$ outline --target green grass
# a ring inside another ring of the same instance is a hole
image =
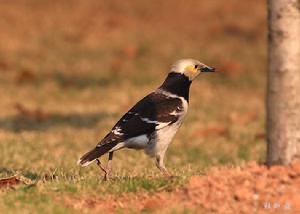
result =
[[[82,210],[67,205],[63,200],[69,197],[104,196],[144,192],[150,194],[160,191],[173,191],[184,186],[192,175],[203,175],[210,167],[220,165],[238,165],[247,161],[263,161],[265,157],[265,141],[255,136],[264,133],[264,92],[266,51],[264,22],[265,16],[264,4],[259,1],[250,2],[250,6],[236,0],[207,3],[193,1],[185,3],[171,1],[163,4],[154,4],[136,1],[129,7],[120,2],[83,1],[79,3],[72,0],[55,4],[47,0],[40,4],[34,0],[25,3],[21,0],[0,7],[0,12],[7,21],[0,23],[2,32],[0,42],[0,179],[17,174],[29,178],[33,184],[28,186],[21,185],[6,189],[0,189],[0,213],[93,213],[93,207]],[[217,67],[220,71],[210,75],[202,75],[193,83],[190,94],[190,107],[188,116],[169,148],[165,160],[166,166],[175,176],[171,179],[165,178],[156,168],[154,162],[141,151],[123,150],[115,153],[113,164],[113,179],[108,182],[102,181],[101,173],[95,164],[81,169],[76,163],[78,158],[97,143],[123,114],[137,101],[162,83],[171,64],[175,60],[187,57],[197,58],[210,65]],[[31,112],[38,110],[51,115],[47,118],[41,119],[26,115],[16,109],[16,104],[20,104]],[[168,213],[202,213],[199,209],[184,209],[179,207],[165,211]],[[236,115],[237,120],[255,112],[255,117],[243,123],[232,119],[232,115]],[[226,131],[222,134],[217,131],[202,135],[210,127],[225,127]],[[127,212],[118,207],[116,213],[138,213],[134,208]],[[156,213],[152,210],[143,210],[144,213]],[[249,14],[249,7],[257,8]],[[6,11],[19,11],[12,14]],[[30,32],[28,37],[23,32]]]
[[[44,192],[39,191],[36,187],[28,187],[20,187],[16,190],[9,190],[5,195],[1,195],[0,207],[6,213],[53,213],[57,214],[64,213],[80,213],[71,209],[67,209],[63,206],[53,200],[53,196],[58,197],[53,194],[48,194],[50,193]]]

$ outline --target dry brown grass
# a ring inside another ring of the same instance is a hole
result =
[[[100,194],[105,195],[144,190],[146,192],[180,187],[191,175],[201,174],[206,167],[221,164],[238,164],[249,160],[262,161],[264,157],[264,75],[266,54],[265,1],[258,0],[246,2],[237,0],[221,1],[137,1],[77,1],[73,0],[59,1],[16,0],[14,1],[2,0],[0,6],[0,101],[0,176],[4,177],[16,174],[21,174],[39,183],[30,187],[22,186],[13,191],[1,191],[0,195],[3,199],[0,203],[0,212],[28,213],[39,212],[75,212],[60,199],[69,194],[74,195]],[[167,153],[166,164],[177,176],[175,184],[162,178],[150,159],[140,152],[128,151],[117,152],[114,162],[114,171],[115,181],[105,184],[98,178],[99,172],[95,166],[79,169],[75,164],[78,157],[94,145],[111,127],[118,118],[134,103],[162,82],[172,62],[183,57],[197,58],[206,63],[215,66],[220,71],[213,75],[204,75],[194,82],[192,87],[190,113]]]

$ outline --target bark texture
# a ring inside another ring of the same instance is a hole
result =
[[[267,161],[268,165],[279,164],[287,164],[294,160],[300,161],[300,0],[268,0],[268,26],[269,30],[268,41],[268,73],[267,96],[267,144]]]

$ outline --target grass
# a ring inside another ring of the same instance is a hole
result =
[[[116,0],[109,3],[94,1],[78,2],[74,0],[51,3],[47,1],[41,4],[34,0],[28,1],[19,0],[1,5],[0,12],[7,20],[0,23],[1,30],[0,41],[0,178],[19,174],[31,179],[34,184],[29,186],[23,185],[17,186],[13,189],[0,189],[0,213],[81,213],[64,203],[62,199],[71,195],[79,197],[89,195],[118,195],[130,192],[143,192],[172,191],[183,186],[192,175],[203,174],[210,167],[216,165],[238,165],[246,161],[263,161],[265,150],[264,138],[256,137],[264,133],[264,75],[266,55],[265,34],[265,2],[257,1],[249,2],[250,6],[236,0],[212,2],[210,1],[188,2],[184,4],[180,1],[158,4],[133,1],[131,8]],[[175,176],[172,180],[162,177],[152,161],[140,151],[123,150],[115,154],[113,165],[113,179],[109,182],[102,182],[99,170],[96,166],[81,168],[76,165],[78,157],[95,145],[114,124],[116,120],[138,100],[162,83],[171,62],[184,57],[193,57],[218,68],[219,72],[212,75],[203,75],[193,83],[190,97],[191,101],[189,113],[183,125],[169,148],[166,158],[166,165]],[[167,211],[171,213],[197,213],[193,210],[176,209]],[[16,108],[16,103],[34,113],[28,115]],[[249,14],[248,9],[251,5],[256,8]],[[41,118],[36,116],[37,109],[42,112]]]

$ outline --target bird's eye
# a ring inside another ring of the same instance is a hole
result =
[[[198,69],[199,65],[195,65],[195,69]]]

